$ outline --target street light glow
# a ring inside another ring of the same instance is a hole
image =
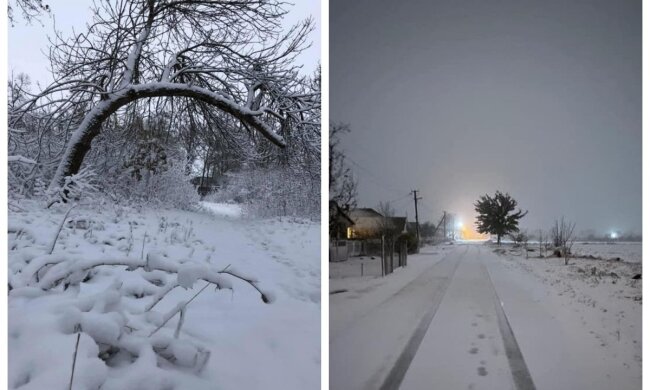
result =
[[[613,239],[617,239],[618,237],[617,233],[615,232],[611,232],[610,234],[610,238]]]

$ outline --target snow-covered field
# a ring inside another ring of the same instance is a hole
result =
[[[642,257],[642,242],[576,242],[571,250],[578,256],[592,256],[604,260],[615,259],[619,259],[626,262],[641,263]]]
[[[46,210],[37,202],[23,201],[14,205],[9,215],[9,275],[11,287],[9,298],[9,387],[13,389],[68,389],[77,337],[79,341],[72,389],[296,389],[319,388],[320,382],[320,223],[306,220],[281,218],[259,220],[243,218],[236,206],[203,204],[196,212],[123,207],[108,203],[78,206],[71,210],[49,255],[67,206]]]

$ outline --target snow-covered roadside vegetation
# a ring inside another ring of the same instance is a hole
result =
[[[244,388],[278,387],[299,389],[317,387],[319,383],[320,315],[319,226],[317,222],[299,218],[241,219],[225,218],[206,211],[189,211],[126,207],[107,202],[78,205],[64,219],[67,207],[46,210],[37,201],[22,201],[20,211],[11,212],[9,222],[9,268],[10,272],[9,321],[9,386],[23,389],[68,388],[78,338],[73,389],[83,389]]]
[[[632,376],[640,378],[642,349],[641,342],[642,284],[641,243],[602,243],[596,244],[576,243],[573,254],[568,265],[564,265],[564,259],[555,257],[540,257],[534,252],[530,252],[527,259],[521,248],[515,248],[510,245],[494,246],[493,251],[501,256],[502,265],[516,272],[523,272],[545,285],[552,295],[544,301],[555,302],[562,306],[555,311],[558,316],[564,308],[572,312],[573,316],[579,316],[585,332],[589,333],[602,349],[624,369],[629,371]]]

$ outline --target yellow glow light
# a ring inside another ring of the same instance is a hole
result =
[[[462,226],[460,229],[460,238],[463,240],[485,240],[489,239],[489,235],[476,232],[475,230],[470,228],[466,226]]]

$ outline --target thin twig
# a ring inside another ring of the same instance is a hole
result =
[[[144,259],[144,250],[147,236],[147,232],[145,231],[143,239],[143,241],[141,253],[141,259]]]
[[[61,231],[69,214],[74,207],[74,205],[72,205],[67,211],[64,216],[63,219],[60,224],[55,237],[50,247],[48,254],[52,254]]]
[[[187,306],[186,305],[182,307],[180,311],[180,317],[178,322],[177,327],[174,334],[174,338],[177,339],[179,338],[180,333],[182,326],[184,322],[186,310]]]
[[[73,357],[72,370],[68,390],[72,390],[72,387],[75,369],[76,363],[77,354],[80,340],[80,338],[81,332],[77,333],[77,338]]]
[[[151,303],[146,307],[145,308],[145,312],[147,312],[151,310],[170,292],[175,288],[180,286],[177,282],[173,282],[165,286],[164,290],[160,291],[153,299]]]
[[[208,282],[206,285],[193,296],[188,301],[181,305],[177,306],[172,313],[168,314],[168,318],[153,331],[149,336],[150,337],[154,334],[164,326],[165,326],[168,321],[175,316],[177,312],[184,310],[186,306],[190,303],[201,293],[212,283]]]

